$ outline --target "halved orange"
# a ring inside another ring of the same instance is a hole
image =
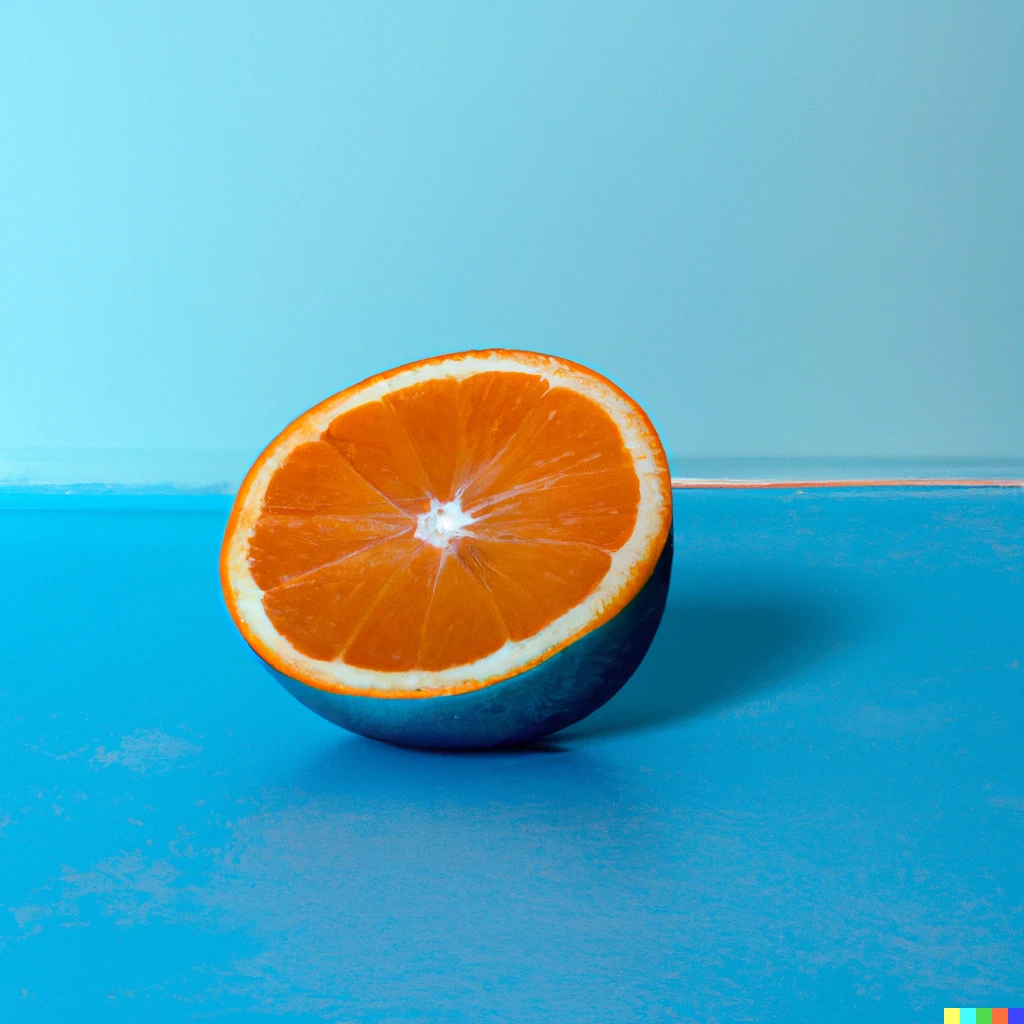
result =
[[[250,647],[289,681],[328,694],[418,701],[474,693],[529,672],[617,617],[642,592],[665,549],[671,527],[671,488],[667,460],[655,430],[638,404],[605,378],[575,362],[529,352],[492,350],[437,357],[382,373],[333,396],[297,418],[263,452],[242,483],[227,528],[221,559],[222,583],[229,610]]]

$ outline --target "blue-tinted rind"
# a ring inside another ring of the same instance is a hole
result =
[[[667,599],[671,569],[673,545],[671,534],[651,576],[636,597],[613,618],[539,665],[519,675],[471,693],[421,698],[383,698],[331,693],[305,685],[266,665],[270,673],[297,699],[323,717],[351,731],[380,740],[405,746],[437,749],[480,748],[525,742],[550,734],[579,721],[609,700],[629,679],[643,659],[657,631]]]

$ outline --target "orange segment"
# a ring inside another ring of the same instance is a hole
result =
[[[472,479],[491,470],[519,432],[526,420],[549,389],[549,384],[541,377],[534,374],[501,372],[483,372],[459,381],[461,459],[458,478],[458,489],[463,492]]]
[[[270,512],[260,518],[250,543],[252,573],[257,586],[267,591],[313,571],[328,566],[369,546],[413,532],[413,525],[407,517],[377,517],[365,519],[318,514],[307,515],[285,514]]]
[[[490,592],[510,638],[519,641],[532,636],[564,611],[576,605],[593,590],[607,572],[611,559],[607,552],[585,545],[553,542],[521,543],[470,538],[458,544],[458,558],[466,567]]]
[[[402,509],[414,514],[423,511],[430,484],[413,446],[394,411],[381,402],[371,402],[335,419],[323,434],[323,439],[330,444],[354,472],[386,499]]]
[[[425,624],[419,656],[419,666],[432,672],[450,665],[453,651],[462,651],[461,656],[474,661],[503,646],[509,636],[499,608],[484,586],[470,574],[458,558],[445,553],[441,558],[435,587]]]
[[[447,379],[419,384],[386,397],[382,404],[392,411],[415,452],[416,458],[425,476],[429,493],[445,503],[455,497],[455,479],[461,453],[459,423],[458,382]]]
[[[624,469],[635,478],[631,457],[624,449],[621,436],[607,413],[586,398],[565,388],[551,388],[542,397],[530,415],[513,435],[497,460],[477,474],[465,491],[467,507],[473,507],[499,495],[527,488],[535,489],[584,472],[604,473],[616,469]]]
[[[332,660],[340,655],[369,611],[383,593],[387,584],[422,546],[411,537],[407,536],[388,543],[380,543],[358,551],[346,558],[267,591],[263,597],[264,608],[275,629],[301,653],[320,660]]]
[[[371,604],[367,607],[352,641],[344,647],[343,656],[347,663],[359,667],[391,672],[413,669],[417,666],[424,627],[438,573],[437,550],[413,539],[411,553],[379,589]],[[358,586],[362,579],[358,576],[351,581]],[[401,544],[404,551],[408,540],[402,540]]]
[[[289,454],[283,466],[277,470],[269,482],[263,504],[263,512],[328,513],[357,517],[392,516],[403,512],[377,488],[360,476],[330,444],[315,442],[301,445]]]
[[[462,692],[507,674],[504,658],[541,659],[612,614],[638,591],[664,545],[671,514],[667,464],[656,436],[639,407],[601,377],[571,363],[532,354],[496,351],[435,359],[374,378],[306,413],[269,448],[244,483],[225,538],[224,572],[229,604],[244,633],[268,659],[316,685],[362,692],[392,685],[406,692]]]
[[[468,510],[474,514],[473,535],[498,540],[557,540],[588,544],[610,551],[618,550],[628,539],[635,525],[638,485],[632,469],[624,466],[623,471],[565,473],[537,485],[520,487],[483,500]]]

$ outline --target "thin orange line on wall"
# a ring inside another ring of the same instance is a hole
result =
[[[787,481],[710,479],[684,478],[672,477],[672,489],[775,489],[922,487],[969,487],[1024,488],[1024,479],[994,479],[944,478],[926,479],[921,478],[899,479],[848,479]]]

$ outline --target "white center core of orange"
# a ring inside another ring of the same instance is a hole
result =
[[[418,517],[415,537],[443,550],[447,547],[451,539],[461,535],[464,527],[473,522],[473,517],[463,511],[458,499],[443,504],[435,498],[431,498],[431,508]]]

